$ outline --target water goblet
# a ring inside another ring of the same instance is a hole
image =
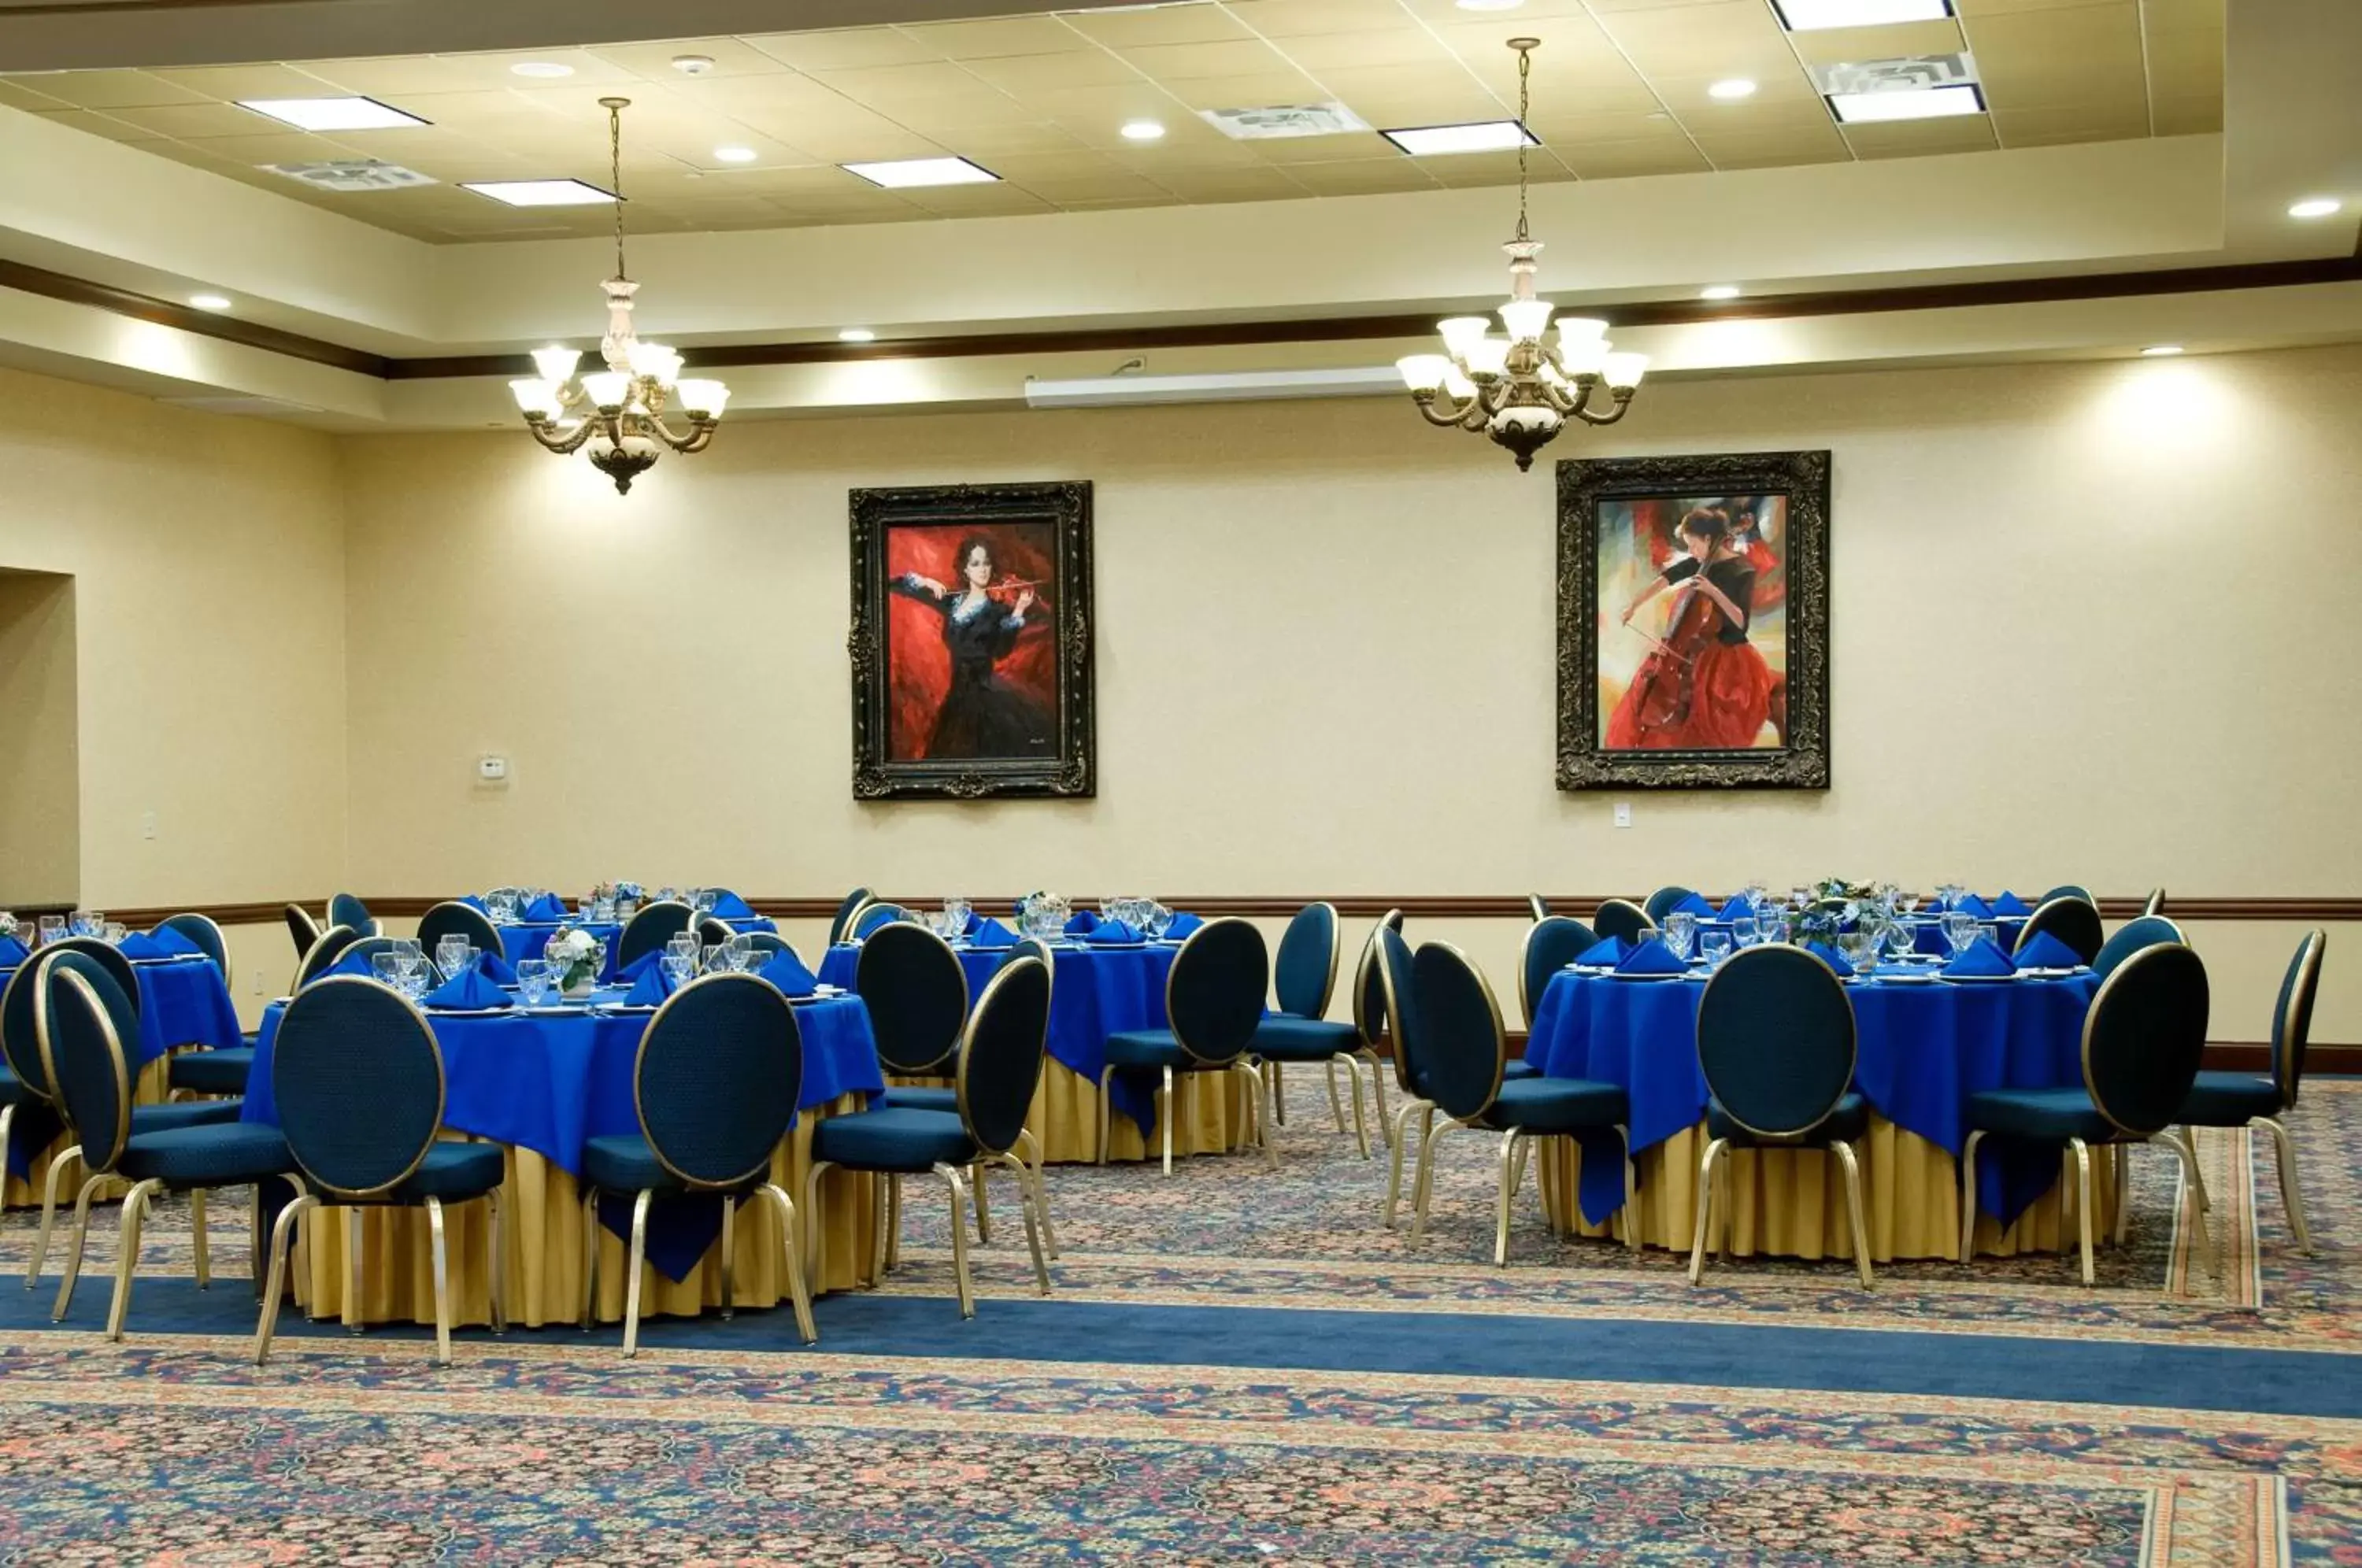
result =
[[[1685,964],[1695,944],[1698,933],[1696,916],[1691,912],[1674,911],[1665,917],[1661,938],[1673,956]]]
[[[1706,931],[1700,935],[1701,949],[1709,968],[1716,968],[1730,956],[1735,948],[1731,933],[1724,931]]]
[[[521,993],[527,1007],[537,1009],[546,1004],[557,977],[553,962],[545,958],[524,960],[515,966]]]
[[[64,939],[67,934],[67,920],[63,915],[45,914],[37,918],[37,945],[48,945]]]
[[[1151,900],[1147,913],[1147,934],[1153,940],[1161,941],[1164,939],[1175,917],[1175,911],[1158,901]]]
[[[399,990],[403,970],[400,954],[390,949],[373,954],[370,960],[373,979],[391,989]]]
[[[103,920],[103,916],[95,915],[92,911],[77,910],[71,912],[67,925],[72,935],[86,937],[97,934],[94,922]]]
[[[728,949],[727,944],[705,945],[701,950],[701,973],[712,974],[723,972],[726,968]]]
[[[1773,904],[1760,907],[1756,918],[1759,940],[1764,944],[1781,944],[1788,941],[1790,934],[1790,920],[1787,912],[1783,907]]]
[[[111,945],[119,947],[129,934],[129,928],[125,922],[110,921],[104,925],[103,939]]]
[[[1942,919],[1942,931],[1955,957],[1972,947],[1980,935],[1978,923],[1971,913],[1956,910],[1948,910]]]
[[[948,935],[955,937],[964,933],[973,912],[973,901],[965,896],[952,895],[943,899],[943,907]]]
[[[465,935],[454,933],[443,936],[438,941],[435,955],[436,968],[446,978],[456,977],[473,961],[474,950],[472,944]]]
[[[430,990],[423,961],[418,969],[406,972],[400,977],[398,988],[402,995],[414,1005],[421,1004]]]
[[[1915,929],[1907,920],[1895,919],[1885,927],[1884,934],[1890,953],[1895,960],[1900,961],[1912,952],[1915,941]]]
[[[1840,933],[1838,944],[1839,953],[1854,972],[1860,973],[1871,966],[1878,942],[1878,934],[1866,927],[1859,927],[1855,930]]]
[[[1759,938],[1759,920],[1751,913],[1735,914],[1730,922],[1731,933],[1735,947],[1743,948],[1755,944]]]
[[[659,959],[659,966],[666,977],[671,988],[676,989],[689,982],[694,966],[694,959],[687,955],[668,950]]]

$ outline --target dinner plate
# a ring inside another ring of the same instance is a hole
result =
[[[2070,977],[2079,973],[2088,972],[2081,966],[2068,967],[2027,967],[2018,971],[2020,976],[2036,978],[2060,978]]]
[[[818,994],[801,996],[790,996],[787,999],[791,1005],[810,1005],[837,999],[832,996]]]
[[[1614,980],[1630,982],[1645,982],[1680,980],[1687,977],[1687,974],[1630,973],[1610,971],[1606,973],[1605,977]]]
[[[1126,951],[1142,949],[1150,944],[1143,941],[1122,943],[1103,943],[1085,942],[1082,945],[1102,951]]]
[[[632,1004],[622,1001],[604,1005],[600,1010],[610,1013],[631,1015],[652,1014],[657,1010],[657,1004]]]
[[[1939,977],[1934,974],[1923,972],[1890,972],[1880,974],[1874,977],[1882,983],[1906,985],[1922,985],[1933,983]]]
[[[586,1013],[590,1010],[585,1005],[556,1005],[528,1006],[520,1004],[514,1010],[533,1016],[549,1016],[578,1015]]]
[[[1937,977],[1945,982],[1956,984],[1982,984],[2009,983],[2018,978],[2015,974],[1999,975],[1955,975],[1945,973]]]
[[[509,1014],[518,1010],[510,1006],[470,1009],[430,1008],[426,1010],[430,1017],[453,1018],[495,1017]]]

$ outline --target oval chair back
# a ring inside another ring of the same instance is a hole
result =
[[[316,942],[323,929],[321,923],[297,903],[287,903],[282,910],[282,917],[289,932],[299,962]]]
[[[1649,896],[1643,907],[1647,921],[1652,925],[1661,925],[1665,918],[1685,900],[1693,896],[1695,890],[1676,885],[1668,885],[1661,888]]]
[[[833,944],[847,939],[853,920],[862,907],[874,900],[873,891],[866,887],[856,887],[843,899],[831,921],[828,936],[830,944]]]
[[[171,930],[195,944],[227,977],[229,973],[226,938],[219,925],[208,916],[198,911],[171,915],[159,924],[158,930]]]
[[[54,1096],[39,1045],[39,975],[43,966],[43,953],[38,951],[12,972],[0,992],[0,1058],[29,1094],[46,1102]]]
[[[2272,1031],[2272,1076],[2284,1110],[2297,1104],[2304,1066],[2311,1020],[2325,944],[2325,933],[2317,929],[2306,934],[2292,958],[2275,1003]]]
[[[360,937],[352,928],[341,925],[332,925],[315,941],[299,964],[291,990],[299,991],[326,973]]]
[[[725,921],[711,915],[698,917],[695,929],[701,948],[726,946],[738,933]]]
[[[1519,955],[1518,982],[1521,1010],[1530,1027],[1535,1010],[1551,977],[1599,940],[1582,922],[1567,917],[1549,917],[1529,926],[1524,936]]]
[[[865,942],[868,936],[889,925],[907,922],[907,911],[900,905],[873,901],[863,908],[855,919],[851,932],[852,939]]]
[[[360,937],[348,944],[330,966],[331,970],[358,958],[359,971],[365,975],[373,974],[373,959],[378,954],[400,951],[403,945],[403,940],[381,935]]]
[[[1275,960],[1274,984],[1279,1012],[1300,1018],[1318,1019],[1325,1016],[1333,989],[1341,946],[1335,906],[1324,901],[1305,905],[1290,921],[1282,937]]]
[[[127,1005],[135,1023],[142,1009],[142,994],[134,965],[115,947],[97,938],[79,936],[63,939],[40,948],[35,956],[47,956],[65,953],[79,954],[96,963],[113,982]],[[127,1043],[138,1037],[136,1028],[125,1037]]]
[[[1479,1119],[1497,1099],[1507,1060],[1506,1034],[1496,1002],[1487,982],[1455,945],[1433,941],[1421,946],[1412,959],[1422,1038],[1420,1051],[1428,1096],[1444,1114],[1462,1122]]]
[[[2106,940],[2092,961],[2093,972],[2103,980],[2132,955],[2148,946],[2161,944],[2186,944],[2186,938],[2177,923],[2161,916],[2142,916],[2127,922]]]
[[[125,1042],[137,1037],[137,1012],[105,966],[86,954],[61,953],[45,957],[37,975],[37,1038],[45,1080],[54,1086],[54,1099],[74,1136],[86,1169],[94,1175],[113,1170],[129,1136],[133,1090]]]
[[[668,1172],[694,1188],[728,1189],[767,1177],[774,1152],[794,1123],[802,1078],[803,1049],[793,1009],[780,990],[751,974],[703,976],[679,989],[659,1009],[642,1041],[635,1075],[635,1099],[644,1135],[658,1163]]]
[[[2170,1124],[2188,1097],[2200,1066],[2208,1027],[2209,988],[2203,963],[2194,950],[2176,943],[2157,943],[2126,957],[2100,987],[2086,1015],[2081,1053],[2084,1083],[2095,1107],[2114,1126],[2139,1136],[2156,1133]]]
[[[1004,1154],[1013,1147],[1023,1131],[1039,1082],[1044,1056],[1051,990],[1050,967],[1028,954],[1002,964],[990,978],[960,1041],[956,1085],[959,1113],[971,1139],[987,1154]]]
[[[499,955],[504,951],[498,927],[484,911],[454,900],[431,906],[420,919],[415,938],[431,959],[441,939],[447,935],[463,935],[480,951]]]
[[[1374,1051],[1387,1024],[1383,978],[1380,972],[1378,934],[1381,930],[1400,931],[1403,920],[1401,910],[1388,910],[1374,926],[1358,959],[1352,989],[1352,1020],[1363,1046]]]
[[[1537,922],[1550,917],[1551,911],[1548,901],[1540,894],[1529,894],[1527,899],[1530,921]]]
[[[355,895],[340,891],[331,899],[327,907],[327,923],[346,925],[363,934],[376,934],[376,923],[364,901]]]
[[[1376,950],[1374,969],[1382,998],[1378,1012],[1391,1032],[1393,1070],[1399,1088],[1407,1096],[1424,1098],[1425,1090],[1419,1055],[1423,1034],[1412,951],[1399,930],[1399,911],[1391,911],[1398,917],[1393,925],[1382,921],[1372,935]]]
[[[2022,951],[2037,933],[2048,933],[2072,950],[2084,964],[2092,964],[2105,944],[2105,934],[2097,907],[2081,896],[2066,894],[2047,896],[2022,925],[2012,952]]]
[[[2153,889],[2145,903],[2143,913],[2145,917],[2162,917],[2166,897],[2166,889],[2161,886]]]
[[[672,937],[688,932],[695,917],[690,906],[678,900],[669,900],[654,901],[637,910],[624,926],[617,939],[614,963],[617,969],[649,953],[663,949]]]
[[[442,1053],[424,1013],[398,993],[356,975],[327,976],[302,990],[287,1006],[272,1050],[271,1084],[282,1131],[298,1170],[330,1201],[379,1197],[410,1177],[425,1160],[441,1131],[447,1084]]]
[[[1250,1043],[1263,1016],[1264,1000],[1270,983],[1270,960],[1261,931],[1242,918],[1224,917],[1207,922],[1186,937],[1168,975],[1165,996],[1167,1023],[1184,1052],[1200,1066],[1217,1066],[1234,1061]]]
[[[1020,956],[1033,956],[1053,971],[1053,979],[1054,983],[1054,965],[1051,950],[1046,942],[1035,937],[1021,937],[1012,944],[1003,966]]]
[[[725,944],[734,943],[745,950],[774,956],[780,954],[795,952],[792,944],[775,932],[756,932],[740,933],[733,932]]]
[[[863,944],[856,965],[855,988],[868,1010],[882,1071],[900,1077],[948,1074],[968,1017],[969,993],[965,970],[956,954],[933,931],[913,922],[895,922],[880,927]]]
[[[2039,902],[2047,902],[2052,900],[2064,897],[2080,899],[2097,909],[2098,900],[2089,889],[2081,885],[2062,884],[2046,892]]]
[[[1858,1043],[1853,1010],[1838,977],[1827,962],[1803,948],[1782,944],[1753,947],[1736,953],[1715,973],[1700,1000],[1696,1029],[1699,1065],[1710,1092],[1733,1120],[1759,1138],[1773,1141],[1799,1138],[1820,1124],[1849,1089],[1855,1070]]]
[[[1598,938],[1619,937],[1630,942],[1639,942],[1654,924],[1644,909],[1628,900],[1612,898],[1602,902],[1595,913],[1593,924]]]

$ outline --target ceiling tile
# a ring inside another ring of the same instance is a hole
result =
[[[1273,39],[1399,28],[1414,21],[1396,0],[1224,0],[1224,9],[1262,36]]]
[[[782,199],[824,195],[855,196],[867,194],[877,189],[857,177],[832,164],[780,168],[750,167],[709,172],[705,182],[718,193]]]
[[[1514,186],[1518,179],[1518,159],[1514,151],[1434,157],[1416,160],[1419,166],[1440,184],[1453,188]],[[1528,180],[1535,185],[1573,180],[1574,174],[1545,149],[1528,149]]]
[[[1253,32],[1217,4],[1192,4],[1116,8],[1108,10],[1061,13],[1061,19],[1066,26],[1110,48],[1130,49],[1153,45],[1225,41],[1250,39]]]
[[[2153,133],[2159,136],[2170,136],[2219,133],[2224,127],[2222,94],[2215,94],[2180,97],[2159,97],[2152,105]]]
[[[1193,110],[1312,104],[1329,100],[1332,94],[1319,83],[1300,72],[1278,72],[1245,77],[1221,77],[1176,81],[1165,84],[1171,94]]]
[[[216,156],[251,166],[276,163],[295,163],[343,160],[359,156],[350,147],[327,138],[292,131],[201,138],[199,145]]]
[[[40,77],[0,78],[0,105],[32,112],[72,107],[67,101],[39,91],[32,83],[40,81]]]
[[[1549,117],[1537,114],[1529,122],[1529,127],[1545,145],[1556,149],[1580,144],[1658,138],[1686,141],[1688,132],[1671,114],[1657,110],[1602,114],[1575,114]]]
[[[159,70],[150,74],[210,100],[227,102],[248,98],[291,98],[324,95],[334,91],[318,77],[296,67],[276,64]]]
[[[1022,215],[1045,213],[1055,210],[1054,204],[1026,189],[1009,184],[933,187],[908,193],[911,204],[937,215],[944,217]]]
[[[1006,181],[1029,187],[1038,181],[1050,182],[1090,180],[1125,175],[1133,172],[1097,151],[1084,150],[1065,153],[1017,155],[999,160],[992,169]]]
[[[2058,143],[2140,138],[2149,135],[2149,116],[2145,102],[2123,105],[2069,105],[2010,110],[1996,109],[1992,116],[2003,147],[2021,147]]]
[[[1319,34],[1277,39],[1274,43],[1297,66],[1319,77],[1330,70],[1399,66],[1418,68],[1466,83],[1466,73],[1454,54],[1430,33],[1419,28],[1398,28],[1363,32]]]
[[[957,139],[958,149],[963,155],[977,159],[1079,150],[1086,143],[1065,127],[1044,122],[1024,122],[993,126],[979,126],[962,128]]]
[[[1794,116],[1801,112],[1823,121],[1830,117],[1824,99],[1802,68],[1792,64],[1781,72],[1757,77],[1757,92],[1743,98],[1728,100],[1713,97],[1711,88],[1723,77],[1657,74],[1648,80],[1665,106],[1696,128],[1713,129],[1711,122],[1718,118],[1734,119],[1767,112]]]
[[[1618,11],[1599,17],[1602,26],[1639,71],[1647,75],[1762,76],[1794,69],[1794,54],[1770,7],[1759,0],[1712,0],[1708,3],[1643,11]]]
[[[1584,0],[1527,0],[1515,9],[1515,29],[1544,34],[1554,39],[1571,25],[1583,26],[1591,22]],[[1399,0],[1406,10],[1438,28],[1471,22],[1472,14],[1458,7],[1455,0]]]
[[[1413,160],[1397,154],[1392,157],[1345,161],[1290,164],[1287,175],[1314,194],[1321,196],[1344,196],[1436,189],[1438,183]]]
[[[1674,139],[1653,138],[1619,142],[1587,143],[1556,149],[1557,156],[1582,179],[1607,179],[1705,172],[1712,167],[1687,138]]]
[[[2145,100],[2147,87],[2136,6],[2127,3],[2083,6],[2069,11],[2032,12],[1986,18],[1970,23],[1968,33],[1988,103],[1997,110],[2060,106],[2105,102],[2124,104]]]
[[[802,71],[856,69],[934,61],[944,58],[939,50],[920,39],[884,26],[743,37],[742,42]]]
[[[1182,169],[1151,173],[1156,182],[1178,197],[1192,203],[1214,203],[1304,198],[1311,193],[1283,170],[1270,167],[1227,169]]]
[[[1447,122],[1465,112],[1470,118],[1505,117],[1513,112],[1514,97],[1507,105],[1458,68],[1436,69],[1421,66],[1387,65],[1321,72],[1319,81],[1341,100],[1369,119],[1364,105],[1391,123],[1401,123],[1396,116],[1407,107],[1421,116],[1440,113]]]
[[[1087,86],[1138,84],[1145,81],[1139,72],[1118,56],[1095,47],[1057,53],[990,59],[966,62],[965,69],[996,89],[1021,96],[1031,92]]]
[[[945,59],[964,61],[1069,51],[1087,41],[1054,17],[1034,16],[924,24],[901,24],[895,29],[934,49]]]
[[[1860,124],[1841,127],[1841,133],[1858,158],[1868,160],[1920,155],[1931,155],[1994,149],[1998,144],[1991,120],[1985,116],[1963,116],[1948,118]]]
[[[119,142],[147,144],[164,139],[152,130],[96,111],[81,109],[34,111],[48,123]]]
[[[1163,202],[1170,199],[1170,193],[1149,178],[1117,168],[1104,174],[1058,179],[1030,179],[1021,182],[1023,189],[1061,207],[1082,202]]]
[[[1121,50],[1123,57],[1147,75],[1160,82],[1201,81],[1220,78],[1242,78],[1287,72],[1290,62],[1269,44],[1258,39],[1236,41],[1150,46]]]
[[[1703,5],[1720,4],[1724,0],[1586,0],[1591,12],[1600,15],[1693,7]]]
[[[1808,64],[1852,63],[1959,51],[1966,47],[1959,23],[1952,18],[1880,26],[1805,30],[1787,35],[1797,56]]]
[[[2053,11],[2083,7],[2094,4],[2096,0],[1952,0],[1953,8],[1966,25],[1980,17],[2033,12]]]
[[[587,52],[590,58],[610,67],[612,72],[656,82],[706,80],[712,76],[770,75],[789,69],[784,61],[736,38],[718,37],[658,42],[597,45]],[[700,54],[713,61],[707,77],[690,77],[670,64],[675,58]],[[509,54],[499,57],[504,67],[522,59],[548,59],[577,64],[563,51],[550,56]],[[587,73],[578,62],[576,81],[583,80]]]
[[[39,84],[34,89],[80,107],[102,109],[199,104],[208,101],[205,94],[193,88],[177,85],[154,73],[137,71],[88,71],[43,73],[34,79]]]
[[[2150,94],[2158,97],[2219,96],[2224,89],[2224,36],[2221,28],[2191,28],[2166,29],[2150,28],[2146,35],[2146,53]]]
[[[813,80],[855,102],[881,109],[910,102],[989,91],[979,80],[951,62],[938,61],[859,69],[812,72]]]
[[[1596,21],[1584,13],[1552,18],[1539,26],[1522,8],[1511,13],[1485,16],[1448,7],[1442,17],[1428,24],[1436,36],[1462,56],[1514,68],[1515,53],[1507,48],[1509,39],[1535,36],[1541,41],[1531,56],[1536,72],[1551,70],[1584,55],[1615,51],[1615,46]]]
[[[1778,102],[1747,105],[1712,105],[1682,112],[1678,121],[1688,133],[1696,138],[1732,138],[1785,134],[1816,139],[1822,132],[1837,124],[1825,103],[1817,98],[1802,102]]]
[[[908,128],[940,139],[957,140],[971,127],[1042,123],[1048,117],[1041,112],[1002,94],[980,87],[975,92],[879,105],[880,112]]]
[[[1263,139],[1243,144],[1260,161],[1281,166],[1309,162],[1334,162],[1404,156],[1395,145],[1374,131],[1362,133],[1341,133],[1324,136]]]
[[[1717,169],[1729,170],[1849,160],[1851,153],[1833,123],[1815,131],[1783,130],[1756,134],[1710,137],[1694,135],[1693,139]]]
[[[146,107],[125,107],[111,111],[115,116],[156,135],[184,138],[261,134],[283,127],[283,123],[257,112],[228,104],[216,103]]]
[[[1165,193],[1152,197],[1125,197],[1104,199],[1071,199],[1059,204],[1062,210],[1071,212],[1084,212],[1100,210],[1126,210],[1156,207],[1167,207],[1186,204],[1177,197]]]

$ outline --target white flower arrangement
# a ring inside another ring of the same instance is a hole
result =
[[[579,994],[593,987],[604,957],[605,945],[586,931],[571,926],[562,926],[551,936],[543,955],[557,967],[559,988],[563,992]]]

